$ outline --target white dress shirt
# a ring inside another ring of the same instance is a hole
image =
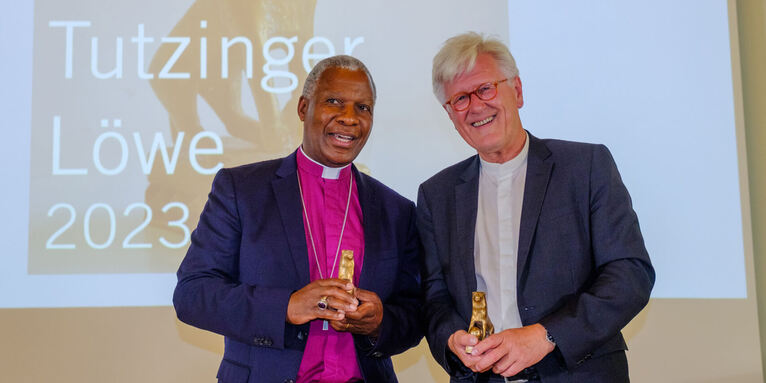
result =
[[[475,232],[474,260],[478,291],[485,291],[487,299],[487,310],[496,332],[506,329],[522,327],[518,308],[516,279],[520,222],[527,166],[529,140],[526,135],[524,147],[516,157],[502,164],[487,162],[481,159],[480,170],[477,218]]]

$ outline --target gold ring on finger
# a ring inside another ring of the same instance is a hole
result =
[[[317,303],[317,307],[322,310],[327,309],[329,306],[328,300],[328,296],[321,296]]]

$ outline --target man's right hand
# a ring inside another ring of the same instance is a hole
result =
[[[475,364],[481,360],[481,355],[474,355],[466,353],[466,346],[474,346],[478,343],[478,339],[474,336],[463,330],[458,330],[450,336],[447,343],[449,348],[461,361],[468,368],[475,372],[483,372],[476,369]]]
[[[349,290],[354,290],[354,286],[349,282],[338,279],[322,279],[313,281],[291,295],[288,303],[286,321],[295,325],[300,325],[315,319],[336,320],[341,320],[345,318],[345,312],[356,311],[358,302],[354,296],[348,293]],[[327,296],[327,303],[328,307],[324,309],[318,307],[318,303],[323,296]]]

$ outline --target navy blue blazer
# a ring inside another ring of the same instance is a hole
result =
[[[173,299],[178,318],[184,322],[225,336],[225,351],[218,375],[219,381],[229,383],[290,382],[295,380],[306,343],[309,324],[297,326],[286,322],[287,307],[290,295],[310,282],[307,250],[297,178],[296,158],[294,153],[289,157],[220,170],[216,176],[197,228],[193,233],[189,250],[178,271],[178,280]],[[354,167],[352,171],[356,181],[363,218],[365,252],[359,287],[377,293],[383,303],[384,311],[379,336],[375,342],[365,336],[354,335],[359,366],[367,382],[397,382],[390,357],[418,344],[422,336],[419,312],[421,303],[419,249],[414,204],[376,180],[360,172]]]
[[[541,140],[529,134],[529,152],[520,228],[517,269],[517,293],[519,312],[524,326],[540,322],[555,339],[558,347],[535,366],[543,382],[619,382],[628,380],[626,346],[620,331],[648,302],[655,277],[629,196],[606,146],[554,140]],[[473,259],[480,160],[475,155],[438,173],[420,186],[418,198],[418,227],[425,251],[423,282],[425,293],[426,335],[432,354],[456,381],[477,379],[447,348],[448,336],[460,329],[467,329],[471,313],[471,293],[477,286]]]

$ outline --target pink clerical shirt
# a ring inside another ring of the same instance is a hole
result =
[[[338,245],[340,240],[340,253],[344,250],[354,250],[354,285],[358,286],[363,261],[364,239],[361,207],[359,201],[357,187],[354,181],[345,228],[341,239],[341,231],[349,195],[349,188],[352,176],[351,165],[341,169],[337,179],[325,178],[329,173],[337,173],[337,169],[327,169],[306,156],[301,147],[297,154],[298,175],[300,179],[309,222],[304,218],[311,281],[324,278],[337,278],[340,259]],[[310,323],[310,328],[306,346],[297,377],[298,383],[309,382],[349,382],[362,381],[362,376],[358,364],[352,334],[347,332],[337,332],[329,325],[323,330],[323,320],[315,320]],[[317,267],[317,263],[321,268],[321,274]],[[313,235],[309,235],[309,226]]]

